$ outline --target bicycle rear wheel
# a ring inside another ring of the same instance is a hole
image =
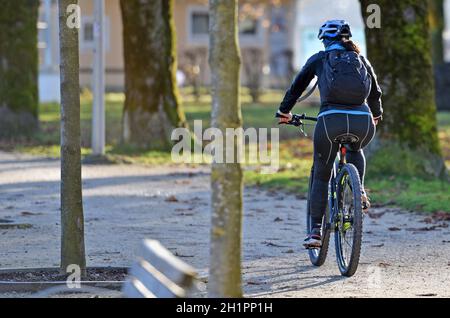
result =
[[[309,249],[308,252],[311,263],[315,266],[319,267],[323,265],[326,260],[329,247],[330,231],[327,227],[327,223],[329,218],[329,210],[327,206],[326,212],[323,218],[322,225],[322,248]],[[311,198],[312,186],[314,174],[314,167],[311,172],[309,183],[309,187],[307,203],[307,229],[308,233],[310,233],[312,226],[310,206],[311,202]]]
[[[356,273],[358,267],[360,256],[362,237],[362,221],[361,186],[359,174],[355,166],[351,164],[346,164],[342,169],[337,178],[337,194],[339,211],[337,216],[336,225],[335,239],[337,263],[340,271],[343,276],[350,277]]]

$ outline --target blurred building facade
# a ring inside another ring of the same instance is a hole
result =
[[[327,19],[344,18],[352,23],[355,38],[365,52],[364,27],[358,0],[343,0],[330,2],[329,0],[240,0],[239,27],[239,35],[243,61],[242,74],[242,83],[247,86],[258,85],[265,87],[285,88],[310,55],[322,49],[321,43],[317,40],[318,27]],[[179,78],[184,85],[196,85],[203,86],[209,84],[208,47],[208,29],[209,21],[207,0],[175,0],[174,17],[176,26]],[[40,68],[39,84],[41,101],[59,101],[59,57],[57,0],[42,0],[40,9],[39,36]],[[119,0],[106,0],[105,24],[106,36],[106,90],[111,91],[124,91],[124,67],[122,43],[122,23]],[[91,88],[94,39],[93,0],[79,0],[82,12],[80,35],[80,81],[82,87]],[[450,60],[450,26],[447,25],[446,37],[447,59]],[[450,14],[450,0],[446,0],[446,13]]]
[[[445,0],[444,3],[444,11],[446,27],[444,33],[445,57],[445,61],[450,64],[450,0]]]

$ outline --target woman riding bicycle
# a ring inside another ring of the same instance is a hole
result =
[[[325,46],[325,50],[312,56],[295,79],[292,85],[285,95],[278,112],[281,116],[280,123],[289,123],[292,118],[291,110],[315,76],[317,76],[321,99],[321,107],[314,135],[314,170],[311,200],[312,229],[305,241],[305,247],[321,247],[321,227],[327,204],[328,196],[328,186],[339,145],[339,138],[345,136],[352,136],[357,141],[349,146],[347,152],[347,162],[355,165],[360,175],[362,190],[364,186],[364,179],[366,167],[366,162],[363,150],[374,138],[376,130],[376,126],[382,118],[383,112],[381,99],[382,93],[372,66],[360,53],[359,49],[350,39],[352,35],[349,24],[342,20],[332,20],[325,23],[321,28],[318,36]],[[366,193],[364,189],[362,195],[362,208],[366,210],[371,206]]]

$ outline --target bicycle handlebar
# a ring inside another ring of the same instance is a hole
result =
[[[305,115],[307,114],[297,115],[299,114],[294,114],[291,121],[289,123],[285,123],[285,124],[290,125],[297,127],[303,126],[303,120],[305,120],[317,122],[318,120],[318,118],[314,117],[309,117]],[[276,118],[283,118],[283,116],[281,114],[277,113],[276,116]]]

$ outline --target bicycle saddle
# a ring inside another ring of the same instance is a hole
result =
[[[359,141],[359,137],[355,135],[351,134],[345,134],[337,136],[334,140],[334,142],[337,143],[344,145],[347,144],[351,144],[358,143]]]

